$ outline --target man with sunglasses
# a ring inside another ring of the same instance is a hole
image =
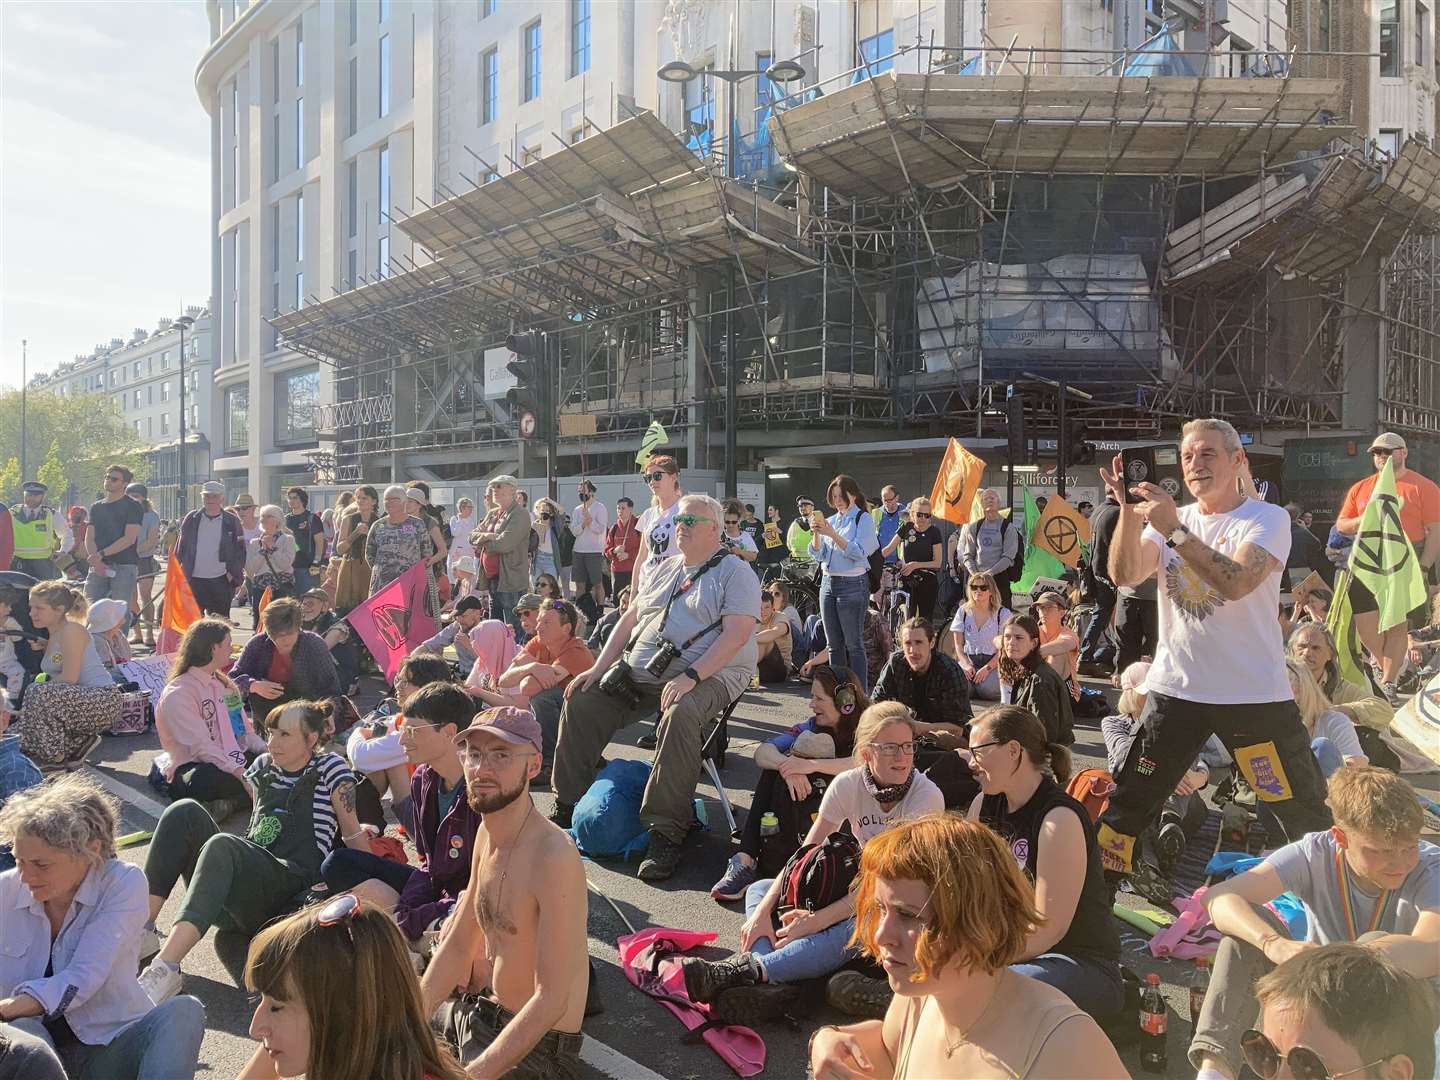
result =
[[[871,508],[871,514],[876,526],[879,544],[887,565],[894,567],[899,564],[900,559],[895,550],[890,544],[906,520],[907,504],[899,500],[898,493],[893,485],[886,485],[881,492],[881,504]]]
[[[85,538],[86,557],[89,569],[85,584],[86,599],[91,603],[101,599],[111,598],[123,600],[128,605],[138,580],[138,560],[137,545],[145,509],[140,503],[126,495],[126,488],[133,478],[132,470],[120,465],[111,465],[106,471],[103,499],[92,504],[89,513],[90,525]]]
[[[1339,512],[1334,528],[1342,535],[1355,536],[1386,461],[1392,462],[1396,493],[1400,500],[1399,519],[1404,532],[1416,550],[1421,566],[1430,577],[1440,553],[1440,486],[1406,466],[1408,450],[1405,440],[1398,434],[1386,432],[1376,436],[1369,449],[1376,470],[1350,487]],[[1381,632],[1376,599],[1358,579],[1352,579],[1349,592],[1355,626],[1365,648],[1380,660],[1382,688],[1395,704],[1395,683],[1401,673],[1406,651],[1407,625],[1403,622]],[[1423,606],[1411,615],[1411,622],[1426,614]]]
[[[1215,926],[1224,934],[1188,1055],[1204,1080],[1220,1080],[1238,1075],[1242,1034],[1253,1023],[1259,1007],[1254,990],[1259,977],[1274,966],[1332,943],[1358,942],[1414,976],[1430,980],[1433,989],[1440,974],[1440,847],[1420,840],[1425,815],[1414,791],[1402,777],[1375,766],[1346,766],[1329,780],[1329,802],[1336,823],[1329,830],[1310,834],[1273,852],[1264,862],[1207,891],[1205,902]],[[1285,925],[1263,907],[1287,890],[1300,900],[1305,913],[1306,939],[1292,940]]]

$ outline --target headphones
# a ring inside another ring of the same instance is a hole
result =
[[[857,697],[850,683],[851,672],[847,667],[826,665],[836,684],[833,699],[840,714],[846,716],[853,714],[858,705]]]

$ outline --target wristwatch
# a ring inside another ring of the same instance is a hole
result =
[[[691,678],[697,685],[701,681],[701,678],[693,667],[694,666],[689,666],[681,673],[684,675]]]
[[[1166,545],[1172,549],[1177,548],[1188,540],[1191,535],[1182,525],[1177,527],[1166,536]]]

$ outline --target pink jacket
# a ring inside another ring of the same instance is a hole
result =
[[[156,711],[157,729],[162,747],[170,759],[165,775],[167,781],[172,779],[176,767],[194,761],[209,762],[227,773],[237,774],[245,768],[244,750],[263,751],[266,744],[255,732],[248,716],[244,718],[244,747],[236,737],[225,698],[229,688],[221,679],[202,670],[193,668],[169,682],[162,693]]]

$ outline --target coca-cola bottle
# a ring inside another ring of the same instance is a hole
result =
[[[1140,1061],[1142,1069],[1149,1073],[1164,1074],[1167,1070],[1167,1008],[1160,989],[1161,978],[1156,972],[1146,975],[1146,985],[1142,993],[1139,1017],[1140,1037]]]
[[[1196,958],[1189,992],[1191,1025],[1193,1030],[1198,1024],[1198,1020],[1202,1006],[1210,985],[1210,970],[1208,957],[1202,956]]]

